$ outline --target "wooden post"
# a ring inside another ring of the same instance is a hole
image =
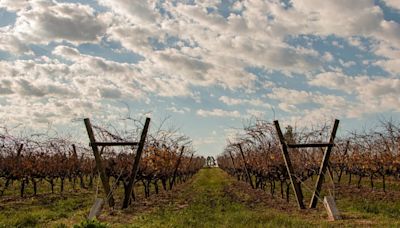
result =
[[[72,149],[73,155],[75,159],[78,159],[77,150],[75,144],[72,144]]]
[[[23,148],[24,144],[20,144],[20,146],[17,151],[17,158],[18,160],[20,156]]]
[[[182,145],[181,150],[179,157],[177,161],[173,175],[173,178],[171,182],[170,183],[170,190],[172,189],[176,178],[177,173],[181,160],[184,150],[185,147],[183,146]]]
[[[249,172],[247,167],[247,163],[243,152],[241,144],[239,143],[238,145],[240,152],[241,153],[244,164],[245,171],[250,183],[252,188],[254,189],[255,188],[251,178],[251,176]]]
[[[228,150],[233,166],[233,168],[236,176],[237,172],[235,164],[233,157],[230,150],[229,152]]]
[[[187,167],[188,170],[190,170],[191,164],[193,159],[194,153],[192,153],[189,161]],[[191,172],[189,172],[189,177],[191,174]]]
[[[350,143],[349,139],[348,141],[347,139],[344,155],[343,153],[343,156],[347,156],[348,150]]]
[[[194,153],[192,153],[190,159],[188,163],[188,169],[191,165],[192,159],[193,159]]]
[[[334,186],[334,177],[333,172],[331,168],[331,164],[332,163],[328,162],[327,168],[329,176],[333,184],[333,188]],[[323,155],[325,153],[323,149],[321,147],[321,151]]]
[[[326,170],[328,166],[329,162],[330,155],[334,144],[334,141],[339,124],[339,120],[335,119],[334,125],[331,134],[329,143],[330,145],[326,148],[321,164],[315,187],[315,190],[312,196],[310,204],[310,208],[316,208],[316,207],[322,186]]]
[[[18,147],[16,158],[16,163],[18,167],[20,164],[20,160],[22,149],[23,151],[24,144],[20,144],[19,149]]]
[[[104,191],[105,191],[106,199],[108,199],[108,203],[110,207],[113,207],[115,204],[113,196],[110,187],[109,183],[109,179],[105,172],[102,162],[101,156],[98,150],[96,143],[95,137],[93,131],[92,126],[89,119],[85,117],[84,121],[89,138],[90,142],[94,155],[98,172],[99,172],[103,187]]]
[[[139,167],[141,156],[144,146],[149,126],[150,122],[150,118],[146,118],[145,124],[141,134],[141,136],[137,150],[134,162],[132,169],[131,176],[128,183],[127,190],[124,197],[123,204],[122,208],[124,209],[128,207],[131,201],[131,195],[135,180]]]
[[[285,163],[287,170],[295,195],[298,205],[299,209],[305,209],[305,207],[303,201],[303,196],[300,184],[296,179],[294,175],[294,172],[292,164],[289,155],[287,145],[284,138],[283,134],[279,125],[279,123],[276,119],[274,122],[275,126],[281,145],[281,149]]]

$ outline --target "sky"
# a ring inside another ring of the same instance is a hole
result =
[[[172,1],[160,0],[139,1],[123,0],[47,0],[0,0],[0,122],[2,126],[15,127],[37,131],[55,130],[61,134],[68,133],[85,142],[86,134],[82,119],[88,117],[100,122],[117,124],[126,117],[139,118],[151,116],[153,129],[165,120],[169,128],[176,128],[193,139],[198,155],[216,155],[222,152],[228,138],[238,129],[248,124],[251,119],[280,120],[283,125],[309,126],[339,118],[341,133],[373,126],[381,119],[400,118],[400,0],[394,0],[262,0],[201,0]]]

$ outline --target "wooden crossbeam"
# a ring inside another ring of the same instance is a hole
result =
[[[96,142],[92,143],[89,143],[90,146],[94,145],[97,146],[136,146],[140,143],[136,142]]]
[[[287,144],[287,147],[290,148],[305,148],[322,147],[327,147],[331,146],[331,147],[335,145],[332,143],[309,143],[307,144]]]

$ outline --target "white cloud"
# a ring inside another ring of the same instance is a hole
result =
[[[219,109],[207,110],[200,109],[198,110],[197,110],[196,114],[203,117],[225,117],[240,118],[241,116],[240,112],[235,110],[236,111],[231,111]]]
[[[385,70],[386,71],[394,75],[400,75],[400,59],[392,59],[388,60],[381,60],[376,62],[375,65],[379,66]]]
[[[10,11],[18,11],[23,10],[29,5],[29,1],[25,0],[1,0],[0,3],[0,7],[3,7]]]
[[[309,82],[310,85],[319,86],[333,89],[342,90],[348,93],[354,92],[353,91],[353,81],[351,78],[347,77],[343,74],[338,72],[327,72],[323,73],[317,74],[315,78],[310,81]]]
[[[346,62],[341,59],[339,59],[339,62],[343,67],[348,68],[356,65],[356,62],[352,61],[350,61]]]
[[[15,54],[32,54],[29,47],[21,40],[11,33],[10,29],[11,28],[8,27],[4,28],[0,28],[0,50]]]
[[[184,107],[180,109],[174,106],[166,108],[166,110],[174,113],[183,114],[187,113],[191,111],[191,109],[187,107]]]
[[[383,78],[379,77],[375,78],[371,78],[367,76],[361,76],[353,77],[338,73],[328,72],[317,75],[314,79],[310,81],[310,85],[319,86],[342,91],[355,95],[358,102],[354,103],[348,109],[349,115],[354,116],[359,116],[365,113],[369,113],[391,111],[393,110],[400,111],[400,79],[396,78]]]
[[[310,92],[302,90],[298,90],[283,88],[274,88],[271,94],[268,94],[268,97],[279,101],[278,107],[283,111],[289,113],[297,118],[301,117],[302,118],[311,113],[314,115],[319,115],[319,116],[336,114],[342,116],[350,116],[349,112],[350,113],[355,103],[348,101],[346,97],[336,95],[322,94],[319,92]],[[307,104],[307,106],[300,108],[297,107],[302,104]]]
[[[265,28],[260,28],[256,22],[260,17],[254,18],[251,11],[241,17],[232,15],[226,19],[215,13],[207,13],[206,7],[210,7],[206,2],[196,5],[175,4],[167,3],[159,4],[170,16],[160,13],[154,2],[143,3],[137,8],[145,7],[143,14],[132,15],[128,6],[121,10],[121,5],[125,5],[127,1],[118,1],[114,3],[103,3],[112,9],[118,16],[118,25],[113,25],[107,32],[111,39],[121,42],[124,47],[141,54],[146,58],[153,68],[158,68],[163,71],[165,77],[178,77],[186,81],[186,85],[208,86],[216,84],[231,89],[244,88],[248,90],[254,89],[255,76],[244,71],[246,65],[251,65],[281,70],[288,74],[292,72],[307,72],[318,67],[318,59],[314,51],[310,49],[291,47],[278,39]],[[168,47],[155,51],[149,40],[153,40]],[[176,47],[170,47],[167,40],[172,36],[180,40]],[[149,20],[148,15],[152,15],[153,20]],[[143,61],[143,67],[147,67]]]
[[[156,9],[156,1],[152,0],[148,1],[141,1],[119,0],[110,1],[104,0],[100,0],[99,3],[111,9],[116,13],[120,15],[126,16],[127,18],[131,19],[132,22],[140,24],[149,24],[156,23],[158,15],[155,13]]]
[[[52,54],[57,55],[63,57],[68,60],[76,61],[80,61],[79,60],[81,56],[81,55],[77,49],[71,47],[60,45],[53,50]]]
[[[217,143],[217,139],[214,137],[198,137],[193,140],[193,145],[198,147],[199,146],[207,144],[213,144]]]
[[[294,11],[300,15],[305,16],[308,26],[303,29],[316,32],[320,34],[337,34],[341,36],[358,35],[363,34],[361,35],[369,34],[379,28],[381,22],[383,18],[383,14],[380,8],[374,5],[373,1],[368,0],[352,1],[341,0],[337,1],[326,1],[322,2],[317,0],[298,0],[293,2]]]
[[[400,10],[400,2],[397,0],[384,0],[384,1],[386,5],[395,9]]]
[[[271,93],[266,95],[270,98],[278,100],[283,101],[288,104],[293,105],[311,102],[312,100],[312,93],[306,91],[302,91],[294,90],[283,88],[273,88]]]
[[[373,53],[379,56],[385,57],[391,59],[395,59],[400,58],[400,47],[396,47],[389,43],[385,42],[379,42],[374,45]]]
[[[221,96],[219,99],[219,100],[228,105],[247,105],[265,107],[272,107],[267,103],[265,102],[260,99],[238,99],[225,96]]]
[[[247,109],[246,111],[249,116],[252,117],[261,118],[265,118],[266,113],[265,109],[264,111],[260,110],[252,109]]]
[[[73,43],[90,42],[97,41],[105,32],[107,27],[100,14],[96,15],[93,9],[87,5],[68,3],[60,3],[52,1],[30,1],[28,7],[18,12],[18,16],[13,29],[13,34],[20,40],[31,43],[47,43],[51,41],[57,41],[66,40]]]
[[[334,58],[332,54],[328,52],[325,52],[323,56],[322,56],[325,61],[330,62],[334,60]]]
[[[114,99],[121,98],[122,94],[120,90],[118,88],[112,87],[103,87],[98,89],[99,95],[100,97],[105,98],[112,98]]]
[[[125,64],[108,61],[98,57],[83,55],[77,50],[70,47],[60,46],[55,49],[54,53],[73,62],[69,65],[60,62],[56,59],[50,59],[46,57],[40,58],[33,60],[18,60],[11,62],[0,61],[0,85],[2,98],[7,102],[6,109],[15,111],[7,113],[2,113],[2,117],[13,122],[21,121],[25,123],[28,115],[32,119],[30,123],[34,123],[37,118],[39,123],[52,122],[68,122],[71,118],[80,117],[88,113],[108,113],[111,117],[120,109],[117,107],[104,107],[104,103],[111,102],[116,99],[128,99],[132,100],[143,99],[146,92],[138,83],[142,83],[139,77],[137,80],[130,74],[136,70],[129,64]]]

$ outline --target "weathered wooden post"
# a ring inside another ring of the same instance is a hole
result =
[[[251,176],[248,170],[247,164],[242,148],[241,144],[239,142],[238,146],[244,163],[244,168],[248,179],[250,183],[252,188],[254,189],[255,187],[251,178]]]
[[[90,144],[92,148],[96,163],[96,166],[100,176],[105,194],[108,201],[109,206],[112,207],[116,204],[115,203],[110,187],[109,183],[109,179],[105,172],[102,162],[102,160],[98,149],[90,120],[87,118],[85,118],[84,121],[89,138],[90,142]]]
[[[127,190],[124,197],[123,204],[122,208],[124,209],[128,207],[131,201],[131,195],[135,180],[139,167],[141,156],[144,146],[149,126],[150,122],[150,118],[146,118],[145,124],[141,134],[141,136],[137,150],[134,162],[132,169],[131,176],[128,183]]]
[[[172,189],[175,182],[176,177],[179,166],[181,162],[181,160],[184,150],[185,147],[183,145],[181,148],[181,151],[175,167],[172,180],[170,183],[170,190]]]
[[[317,204],[318,197],[320,196],[320,193],[322,186],[326,170],[328,166],[331,152],[334,145],[334,141],[339,124],[339,120],[335,119],[334,125],[331,134],[330,138],[329,143],[324,154],[321,164],[315,187],[315,190],[312,196],[310,204],[310,208],[315,208]]]
[[[72,149],[74,157],[77,158],[78,156],[77,157],[77,152],[75,144],[72,144]]]
[[[17,159],[19,159],[23,148],[24,146],[24,144],[20,144],[20,146],[17,151]]]
[[[289,156],[288,149],[286,142],[278,122],[279,121],[275,120],[274,123],[281,145],[281,149],[285,163],[287,170],[295,195],[298,205],[299,209],[305,209],[305,207],[303,201],[303,196],[300,184],[296,179],[294,174],[294,170]]]
[[[193,159],[194,153],[192,153],[189,161],[187,167],[188,170],[190,170],[190,167]],[[188,175],[185,179],[185,183],[186,181],[188,177]],[[189,173],[189,176],[191,176],[191,173]]]
[[[234,171],[235,176],[237,173],[236,166],[232,155],[231,151],[228,151],[229,154],[231,159]]]
[[[188,163],[188,167],[192,166],[191,165],[192,160],[194,155],[194,153],[192,153]]]

